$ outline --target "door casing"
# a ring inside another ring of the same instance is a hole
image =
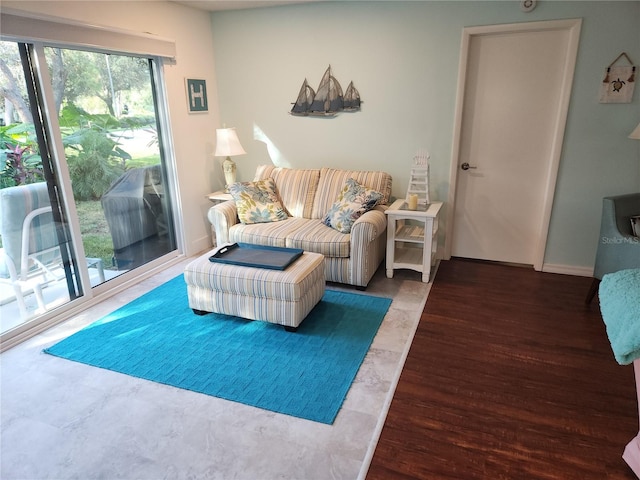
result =
[[[502,35],[510,33],[558,30],[567,30],[569,35],[566,59],[562,79],[562,88],[557,117],[555,121],[547,173],[541,221],[539,225],[533,264],[535,270],[542,270],[551,214],[568,110],[578,48],[582,19],[561,20],[472,27],[463,28],[454,123],[454,130],[450,171],[450,186],[448,198],[447,221],[445,245],[445,260],[451,257],[457,181],[461,152],[463,115],[465,107],[465,95],[469,57],[469,48],[472,37],[476,35]]]

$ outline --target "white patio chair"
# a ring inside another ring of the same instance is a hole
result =
[[[0,282],[12,286],[22,319],[30,316],[24,298],[33,292],[40,312],[45,311],[47,307],[43,298],[42,289],[49,284],[63,280],[65,276],[62,260],[57,229],[53,216],[46,182],[37,183],[0,189],[0,237],[2,241],[0,252]],[[103,262],[100,258],[87,258],[88,267],[97,268],[100,283],[105,281]]]

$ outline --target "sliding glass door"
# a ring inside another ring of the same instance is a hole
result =
[[[0,234],[2,253],[0,260],[0,334],[35,320],[53,309],[90,295],[91,290],[176,250],[169,171],[162,146],[166,129],[161,113],[165,107],[160,103],[158,59],[35,44],[1,41],[0,46]]]
[[[160,130],[156,110],[150,59],[119,55],[55,48],[45,48],[46,61],[52,74],[52,86],[73,196],[79,219],[84,250],[91,263],[101,262],[108,278],[122,274],[175,249],[170,207],[165,189],[167,180],[158,140]],[[64,82],[57,84],[58,78],[65,78]]]

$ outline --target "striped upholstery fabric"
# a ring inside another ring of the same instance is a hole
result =
[[[314,169],[307,170],[276,167],[271,165],[258,167],[254,180],[261,180],[269,177],[274,178],[281,201],[291,216],[302,218],[311,218],[311,213],[320,175],[320,170]]]
[[[215,231],[216,241],[218,245],[230,243],[229,236],[229,232],[230,228],[239,222],[236,207],[234,201],[225,201],[209,209],[207,216]]]
[[[238,316],[244,318],[269,322],[292,327],[297,327],[324,295],[325,287],[324,260],[322,255],[306,252],[284,271],[229,265],[209,261],[210,252],[189,263],[185,268],[184,277],[187,284],[189,305],[192,309]]]
[[[116,180],[104,194],[101,198],[101,203],[113,242],[113,246],[116,251],[120,250],[158,233],[159,229],[157,217],[161,216],[162,208],[161,201],[156,189],[162,188],[162,177],[160,165],[153,165],[129,170]]]
[[[234,243],[247,243],[259,245],[282,247],[286,247],[286,238],[299,230],[306,228],[309,221],[308,219],[291,217],[286,220],[277,222],[254,224],[246,224],[238,223],[232,226],[229,230],[229,242]]]
[[[304,229],[300,229],[294,232],[287,237],[285,246],[289,248],[297,248],[322,254],[326,257],[335,257],[348,258],[350,255],[350,248],[351,238],[349,234],[340,233],[336,230],[323,224],[321,220],[306,220],[306,225]]]
[[[350,244],[355,245],[366,245],[368,248],[351,248],[351,257],[335,257],[325,256],[325,277],[327,281],[365,287],[373,276],[385,255],[386,249],[386,219],[383,213],[382,218],[376,215],[377,226],[369,222],[359,221],[355,223],[352,231]],[[375,230],[383,232],[376,237]],[[364,242],[366,238],[371,239]]]
[[[368,226],[372,224],[368,224],[365,228],[359,229],[355,232],[352,231],[352,235],[356,235],[353,239],[354,244],[358,241],[357,236],[369,237],[373,240],[366,242],[368,249],[352,249],[350,269],[350,283],[359,286],[366,286],[373,275],[384,258],[386,250],[386,229],[378,237],[373,238],[373,230]]]
[[[387,207],[379,206],[370,211],[363,221],[361,217],[353,223],[351,234],[352,242],[357,244],[364,243],[368,243],[373,241],[386,232],[387,224],[387,219],[384,213]]]
[[[214,227],[218,244],[239,242],[271,246],[281,246],[319,253],[325,256],[325,276],[327,281],[365,287],[384,258],[386,243],[386,218],[384,214],[391,192],[392,177],[384,172],[343,170],[327,168],[303,170],[282,168],[269,165],[258,167],[254,179],[259,180],[271,176],[275,181],[284,206],[292,216],[285,221],[252,225],[240,224],[236,215],[234,201],[225,202],[210,208],[208,217]],[[341,189],[348,178],[355,178],[360,184],[383,193],[385,203],[362,215],[354,224],[350,234],[343,234],[322,224],[322,219],[336,200]]]
[[[352,178],[362,185],[368,188],[379,192],[383,194],[383,199],[379,204],[388,204],[391,193],[392,183],[392,179],[390,175],[384,172],[374,171],[357,171],[322,168],[316,196],[310,218],[317,219],[322,219],[336,201],[340,192],[348,178]]]
[[[351,282],[352,274],[352,264],[350,258],[332,257],[325,257],[325,281],[355,285]]]

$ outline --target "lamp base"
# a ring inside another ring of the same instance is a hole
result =
[[[228,187],[234,183],[236,183],[236,165],[228,155],[222,164],[226,184],[225,189],[228,193]]]

